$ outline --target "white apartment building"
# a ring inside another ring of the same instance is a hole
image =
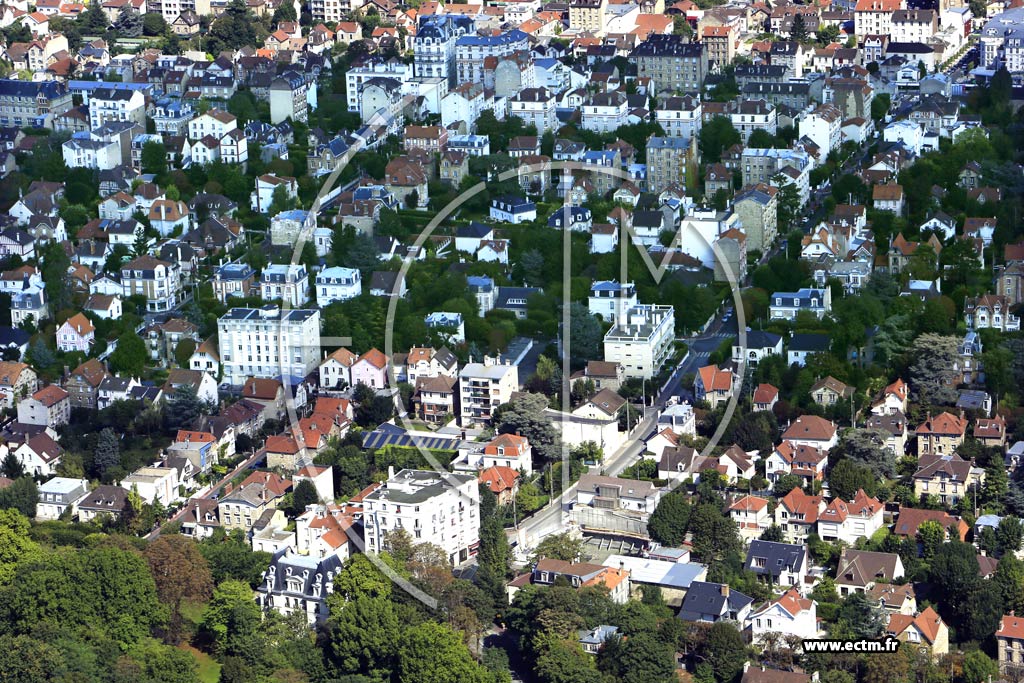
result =
[[[460,409],[460,424],[464,426],[489,423],[496,407],[511,400],[512,392],[519,390],[518,367],[511,364],[500,364],[496,362],[467,363],[459,373]]]
[[[145,96],[141,90],[131,90],[123,88],[96,88],[88,94],[88,106],[90,130],[96,130],[106,123],[112,121],[116,122],[129,121],[137,123],[145,129],[146,117]]]
[[[877,35],[890,36],[893,31],[893,24],[892,19],[895,11],[907,8],[904,0],[858,0],[854,14],[856,36],[861,37],[869,35]]]
[[[467,474],[442,474],[432,471],[405,469],[392,475],[377,489],[363,498],[364,530],[367,552],[377,553],[387,548],[387,533],[403,528],[410,536],[414,544],[429,543],[443,548],[453,566],[463,563],[476,553],[479,543],[479,494],[476,476]]]
[[[172,467],[142,467],[123,479],[120,485],[128,491],[135,487],[143,501],[149,503],[157,501],[166,507],[179,498],[178,493],[178,487],[177,470]]]
[[[656,375],[671,353],[675,336],[674,323],[674,308],[669,305],[659,305],[639,304],[626,312],[606,334],[603,341],[605,361],[618,363],[623,366],[626,377],[651,379]]]
[[[599,132],[611,132],[628,123],[628,101],[625,94],[619,91],[604,93],[598,93],[585,102],[582,108],[582,125],[584,129]]]
[[[404,86],[413,79],[413,66],[395,59],[388,61],[375,61],[349,70],[346,74],[346,94],[348,111],[355,112],[360,112],[360,95],[363,84],[374,78],[386,78],[398,81]]]
[[[528,34],[516,29],[497,35],[477,35],[469,34],[463,35],[456,40],[456,70],[458,83],[484,82],[484,60],[488,57],[504,57],[519,51],[529,50]]]
[[[225,111],[217,109],[210,109],[204,114],[195,118],[188,122],[188,137],[193,140],[199,140],[207,136],[211,136],[219,140],[228,133],[237,129],[237,120],[235,116]]]
[[[537,88],[526,88],[522,90],[509,100],[510,116],[519,117],[527,126],[534,125],[539,133],[556,129],[557,125],[556,113],[556,99],[552,93],[544,87]]]
[[[275,378],[285,375],[296,377],[305,377],[318,366],[320,350],[320,314],[318,310],[297,309],[283,310],[273,306],[267,306],[259,309],[233,308],[218,320],[218,343],[221,361],[224,369],[224,381],[236,385],[242,385],[248,377]]]
[[[309,298],[309,280],[306,266],[299,264],[272,264],[263,269],[261,281],[261,298],[266,301],[280,300],[287,303],[289,307],[294,308],[304,305]]]
[[[892,27],[890,42],[905,43],[925,43],[938,32],[939,25],[937,11],[930,9],[901,9],[894,12],[891,19]]]
[[[742,101],[736,111],[730,114],[731,121],[734,127],[740,134],[744,142],[748,141],[752,133],[757,130],[763,130],[774,136],[777,131],[777,110],[769,101],[761,99]]]
[[[1019,74],[1024,72],[1024,7],[1014,7],[992,17],[984,26],[980,35],[980,67],[994,70],[1004,65],[1011,74]]]
[[[838,149],[841,142],[842,113],[834,104],[823,104],[802,118],[798,123],[799,136],[806,136],[814,142],[825,156],[832,151]]]
[[[147,254],[130,261],[121,267],[121,282],[123,295],[126,299],[136,295],[143,295],[147,301],[147,312],[157,312],[173,310],[179,304],[182,287],[180,264],[161,261]]]
[[[320,271],[315,277],[315,297],[318,305],[324,307],[336,301],[342,301],[359,296],[362,292],[361,274],[357,269],[335,266]]]
[[[440,78],[448,80],[450,84],[454,84],[455,74],[456,44],[459,38],[473,31],[475,25],[472,17],[461,15],[432,15],[421,16],[413,42],[414,60],[414,76],[418,79]]]
[[[86,168],[100,171],[112,169],[121,164],[122,160],[121,146],[117,139],[104,140],[86,136],[85,134],[78,134],[82,137],[74,137],[62,143],[62,153],[65,164],[70,168]]]
[[[614,321],[638,304],[635,284],[631,282],[621,284],[616,281],[597,281],[592,284],[591,291],[588,301],[588,308],[591,315],[600,315],[605,322]]]
[[[308,111],[309,107],[308,96],[308,85],[302,75],[295,71],[289,71],[279,76],[272,81],[269,89],[270,117],[272,124],[278,124],[288,119],[304,122],[308,120]]]
[[[695,138],[701,128],[702,116],[702,104],[698,97],[688,95],[670,97],[662,105],[658,107],[655,113],[657,123],[663,128],[666,137],[677,137],[689,139]]]

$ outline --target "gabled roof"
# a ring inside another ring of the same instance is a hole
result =
[[[481,471],[478,478],[480,482],[487,485],[493,493],[498,494],[514,488],[519,476],[518,472],[506,466],[493,466]]]
[[[930,605],[918,615],[914,616],[899,614],[892,614],[886,629],[887,633],[898,636],[912,627],[917,629],[929,644],[934,644],[943,623],[943,621]]]
[[[782,436],[783,440],[806,440],[829,441],[836,435],[836,427],[833,423],[821,417],[810,415],[803,415],[794,420]]]
[[[934,434],[941,435],[949,435],[961,437],[966,433],[968,422],[963,416],[955,416],[947,412],[943,412],[935,416],[930,416],[918,427],[916,431],[918,435]]]
[[[769,404],[778,398],[779,394],[779,390],[770,384],[763,383],[758,385],[753,394],[753,404]]]
[[[875,582],[880,579],[890,582],[899,577],[895,575],[898,570],[900,559],[897,554],[856,550],[845,547],[841,552],[836,577],[837,583],[862,587]]]

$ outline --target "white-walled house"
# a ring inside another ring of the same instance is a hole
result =
[[[342,301],[359,296],[362,292],[362,284],[360,271],[356,269],[334,266],[320,271],[315,278],[315,297],[318,305],[326,306],[336,301]]]
[[[863,489],[859,489],[852,501],[844,501],[838,497],[831,501],[818,518],[818,534],[823,541],[832,542],[841,541],[852,546],[860,538],[869,538],[883,526],[883,506],[881,502],[865,493]]]
[[[58,348],[65,353],[77,351],[87,353],[91,347],[95,337],[95,329],[91,322],[83,314],[78,313],[65,321],[57,331],[56,335]]]
[[[750,627],[754,642],[760,644],[767,633],[778,633],[784,636],[792,636],[804,639],[812,639],[817,637],[818,631],[816,620],[816,602],[801,596],[796,588],[791,588],[779,599],[769,602],[750,614],[747,621]]]
[[[605,509],[620,509],[650,514],[654,511],[661,497],[661,490],[649,482],[590,474],[585,474],[580,478],[577,490],[576,504],[586,506]]]

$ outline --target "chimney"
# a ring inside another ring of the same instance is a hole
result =
[[[389,465],[388,468],[388,478],[389,480],[394,478],[395,476],[395,470],[393,465]]]
[[[722,584],[720,590],[722,596],[728,598],[730,593],[730,589],[729,585],[725,584]]]

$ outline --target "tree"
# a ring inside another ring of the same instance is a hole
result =
[[[227,656],[249,657],[251,662],[258,654],[258,650],[254,650],[253,645],[260,628],[262,617],[260,610],[255,601],[251,586],[243,581],[226,580],[214,589],[212,598],[202,615],[201,628],[212,641],[217,652]]]
[[[93,456],[93,464],[102,479],[111,469],[121,466],[119,440],[117,435],[114,430],[108,427],[101,430],[98,436],[97,444]]]
[[[775,483],[773,490],[777,497],[783,497],[791,491],[802,486],[802,481],[799,476],[791,474],[787,474],[778,478]]]
[[[391,595],[393,583],[371,561],[365,554],[357,554],[352,556],[334,578],[334,593],[341,601],[350,601],[360,597],[375,598],[379,597],[386,598]],[[334,609],[332,605],[332,614]]]
[[[999,677],[999,668],[997,663],[980,650],[972,650],[965,655],[963,662],[963,679],[964,683],[984,683],[991,680],[997,680]]]
[[[760,537],[760,540],[774,542],[785,542],[785,536],[780,526],[773,523],[764,531]]]
[[[168,27],[166,22],[163,18],[162,14],[154,12],[148,12],[143,17],[143,34],[150,37],[163,36]]]
[[[706,638],[701,649],[701,658],[711,666],[717,681],[725,682],[732,681],[738,676],[747,660],[747,648],[742,636],[734,626],[725,622],[717,622],[708,629]]]
[[[837,497],[847,500],[852,500],[856,494],[857,490],[862,489],[869,495],[873,495],[876,484],[876,477],[871,468],[864,464],[844,458],[833,466],[828,479],[831,492]]]
[[[246,580],[250,586],[255,587],[260,581],[263,573],[269,565],[270,559],[269,552],[254,552],[243,531],[235,530],[228,534],[218,530],[214,532],[213,536],[199,543],[199,550],[207,561],[214,583],[218,584],[228,579]]]
[[[959,363],[959,340],[953,336],[943,336],[935,334],[923,334],[914,341],[910,353],[913,360],[909,368],[911,387],[920,402],[927,405],[951,405],[957,401],[956,385],[957,379],[956,367]]]
[[[734,553],[739,553],[742,547],[735,522],[729,517],[723,514],[721,504],[717,501],[697,505],[690,514],[689,531],[693,539],[693,552],[703,563],[708,564],[728,557]]]
[[[996,530],[996,538],[998,551],[998,555],[1001,557],[1008,554],[1012,554],[1021,549],[1022,541],[1024,541],[1024,530],[1022,527],[1021,520],[1012,516],[1008,516],[1001,519]]]
[[[847,431],[838,445],[839,454],[858,463],[868,466],[875,475],[880,478],[891,478],[895,476],[896,463],[894,454],[886,446],[887,435],[879,430],[865,429],[852,429]]]
[[[135,377],[141,376],[145,369],[147,358],[147,351],[145,343],[134,330],[129,330],[118,338],[116,347],[109,357],[109,363],[112,371]]]
[[[773,183],[778,189],[777,197],[778,215],[777,220],[780,232],[791,228],[799,215],[801,207],[801,198],[795,183],[786,176],[780,174],[772,178]]]
[[[195,388],[190,385],[182,385],[177,387],[165,405],[164,412],[164,420],[168,429],[188,428],[204,411],[203,402],[198,398]]]
[[[305,512],[307,506],[315,504],[319,501],[319,495],[313,483],[307,479],[303,479],[294,487],[292,495],[292,513],[296,516]]]
[[[167,151],[165,146],[162,142],[152,141],[148,141],[143,146],[141,153],[141,162],[143,173],[151,174],[160,177],[167,173]]]
[[[676,666],[672,651],[650,634],[643,633],[632,636],[624,641],[617,660],[619,676],[616,680],[628,683],[663,682],[676,681]]]
[[[401,625],[393,603],[385,598],[375,598],[363,595],[344,603],[335,603],[340,609],[332,609],[328,629],[331,657],[341,672],[353,674],[362,673],[386,680],[395,667],[397,644],[401,639]]]
[[[0,465],[0,472],[9,479],[16,480],[22,477],[25,473],[24,467],[13,449],[9,449],[7,454]]]
[[[42,552],[38,544],[29,537],[30,526],[29,518],[13,508],[0,510],[0,587],[7,586],[13,579],[16,565],[20,562],[27,563],[42,558]]]
[[[589,359],[599,357],[603,335],[601,326],[596,317],[591,315],[587,307],[577,302],[573,302],[570,306],[570,330],[569,345],[570,363],[575,367],[582,366]]]
[[[497,433],[516,433],[528,439],[536,456],[549,462],[554,462],[560,459],[562,454],[562,445],[560,436],[551,421],[543,412],[548,407],[548,400],[542,395],[531,392],[516,397],[511,401],[498,407],[495,411],[493,421],[497,428]]]
[[[362,427],[375,427],[391,419],[395,413],[394,399],[386,395],[375,395],[368,400],[360,402],[356,409],[354,417],[357,424]]]
[[[1013,391],[1016,385],[1012,370],[1014,362],[1013,352],[1005,346],[1001,346],[987,349],[983,352],[981,360],[985,371],[985,379],[986,387],[993,395],[997,407],[1001,398]]]
[[[921,544],[922,550],[922,556],[927,560],[932,559],[937,549],[945,542],[946,536],[946,530],[937,522],[933,520],[928,520],[919,525],[917,533],[917,541]]]
[[[142,35],[144,28],[143,20],[139,13],[133,10],[130,5],[124,5],[120,11],[114,23],[113,28],[122,38],[137,38]]]
[[[799,43],[803,43],[807,41],[808,35],[807,27],[802,13],[797,13],[793,20],[790,33],[791,40]]]
[[[671,493],[663,497],[650,517],[648,524],[648,530],[653,540],[668,546],[678,547],[684,541],[689,524],[692,507],[686,497],[679,493]]]
[[[155,582],[158,596],[163,603],[170,606],[170,625],[172,633],[176,633],[180,625],[180,609],[183,601],[200,602],[207,600],[211,596],[213,584],[208,563],[194,542],[180,535],[166,534],[161,536],[147,546],[144,552]]]
[[[838,620],[845,628],[851,638],[878,638],[884,630],[886,619],[879,606],[869,601],[863,593],[855,592],[848,596],[839,611]]]
[[[1024,608],[1024,563],[1013,554],[1007,554],[999,560],[993,580],[998,587],[1002,598],[1000,602],[1005,613],[1012,611],[1019,612]]]
[[[734,145],[740,143],[742,139],[739,133],[734,127],[730,119],[724,116],[716,116],[702,126],[699,135],[699,142],[702,160],[707,164],[720,162],[722,153]]]
[[[535,549],[533,555],[535,559],[543,558],[560,560],[569,562],[578,561],[582,554],[584,546],[583,540],[575,537],[568,532],[557,534],[551,534],[542,539]]]
[[[32,477],[19,477],[9,486],[0,490],[0,509],[12,509],[16,510],[28,518],[35,518],[39,497],[38,486]]]
[[[540,680],[556,683],[591,683],[598,679],[599,673],[595,668],[593,658],[583,652],[578,643],[564,639],[550,633],[543,633],[535,639],[533,649],[536,654],[534,661],[534,670]]]
[[[190,360],[196,349],[196,345],[194,340],[187,338],[182,338],[176,345],[174,351],[175,361],[179,367],[185,368],[189,367]]]
[[[935,550],[930,565],[930,577],[940,595],[945,596],[940,608],[944,617],[958,627],[969,617],[968,602],[977,585],[981,580],[979,576],[975,548],[969,544],[955,540],[939,545]]]
[[[882,120],[889,112],[891,105],[891,98],[889,94],[882,93],[872,99],[871,106],[871,116],[873,120],[877,122]]]
[[[486,672],[472,657],[459,635],[446,626],[428,621],[406,629],[399,647],[398,668],[398,682],[403,683],[446,683],[453,681],[472,683],[485,683],[489,677]]]

